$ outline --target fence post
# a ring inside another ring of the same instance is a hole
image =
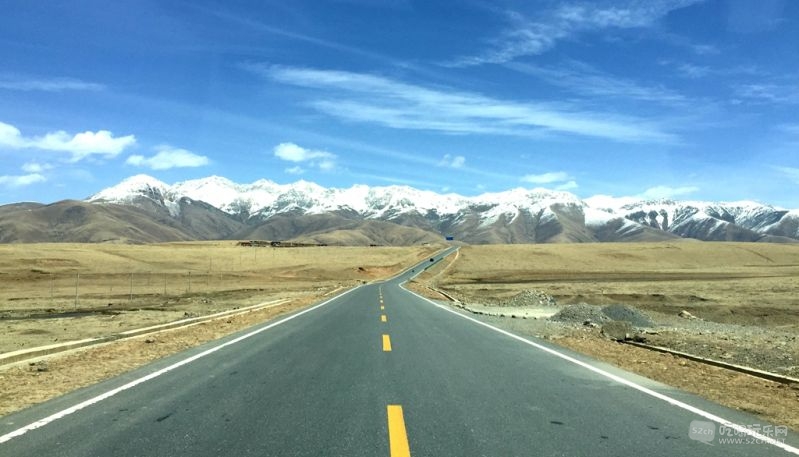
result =
[[[76,272],[75,291],[75,309],[77,309],[79,302],[79,272]]]

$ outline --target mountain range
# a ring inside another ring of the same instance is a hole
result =
[[[0,242],[151,242],[222,239],[290,240],[315,243],[359,245],[370,244],[395,245],[439,242],[447,235],[466,243],[536,243],[565,242],[652,241],[686,238],[708,241],[744,241],[799,242],[799,210],[789,210],[749,201],[721,202],[654,200],[600,196],[582,199],[569,192],[521,188],[469,197],[421,190],[405,186],[326,188],[303,180],[288,185],[265,180],[240,185],[218,175],[169,185],[145,174],[129,178],[82,201],[68,200],[51,204],[25,203],[0,206]]]

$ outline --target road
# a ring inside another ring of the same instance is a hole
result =
[[[675,455],[746,456],[799,454],[792,431],[784,444],[719,444],[719,421],[727,420],[742,425],[763,425],[763,421],[539,341],[508,334],[402,289],[401,283],[430,263],[425,264],[385,282],[361,286],[336,298],[287,317],[165,359],[128,374],[3,418],[0,427],[0,457],[83,456],[488,456],[671,456]],[[693,438],[707,437],[711,426],[716,435],[710,445]],[[739,434],[738,439],[754,441],[757,436]]]

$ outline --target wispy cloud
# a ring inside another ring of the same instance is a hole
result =
[[[648,199],[671,199],[694,193],[700,190],[700,188],[695,186],[669,187],[669,186],[660,185],[660,186],[651,187],[638,196],[641,198]]]
[[[26,137],[22,135],[21,131],[12,125],[0,121],[0,147],[16,149],[38,149],[51,151],[66,152],[71,155],[70,162],[76,162],[95,155],[103,156],[108,158],[115,157],[136,142],[134,135],[129,135],[121,137],[115,137],[111,131],[101,130],[94,132],[88,131],[71,135],[64,131],[59,131],[48,133],[40,137]]]
[[[799,168],[794,167],[782,166],[774,166],[773,168],[779,172],[785,177],[797,184],[799,184]]]
[[[157,147],[157,152],[154,156],[147,157],[140,155],[132,155],[128,157],[125,163],[130,165],[149,168],[153,170],[164,170],[176,168],[191,168],[205,166],[211,162],[208,157],[193,153],[185,149],[175,148],[165,145]]]
[[[479,54],[458,59],[447,64],[454,66],[468,66],[503,63],[511,61],[523,56],[539,55],[555,47],[558,42],[579,34],[612,28],[623,29],[649,27],[671,11],[687,6],[702,0],[652,0],[644,2],[636,1],[629,1],[607,5],[601,2],[563,4],[553,9],[535,12],[535,17],[515,11],[504,12],[509,26],[495,41],[491,48]]]
[[[795,81],[791,83],[764,82],[734,85],[734,92],[737,97],[756,103],[783,104],[799,104],[799,85]]]
[[[68,78],[26,78],[7,75],[0,75],[0,89],[20,91],[41,91],[50,92],[73,91],[98,91],[106,89],[104,85],[96,83],[83,81],[78,79]]]
[[[559,190],[571,190],[579,187],[577,183],[571,175],[562,171],[555,172],[548,172],[540,174],[529,174],[522,177],[521,181],[531,184],[550,187]]]
[[[455,156],[450,154],[445,154],[444,156],[438,164],[439,166],[453,168],[457,169],[465,167],[466,159],[464,156],[460,155]]]
[[[568,134],[608,139],[621,142],[673,142],[675,138],[654,123],[644,119],[590,111],[543,103],[523,103],[500,100],[473,93],[432,89],[379,76],[359,73],[266,65],[262,66],[250,65],[248,69],[278,82],[319,90],[306,104],[325,114],[345,120],[382,125],[393,128],[436,131],[455,134],[485,134],[531,136],[555,133]]]
[[[299,146],[293,143],[281,143],[274,148],[273,152],[276,157],[282,160],[297,163],[303,163],[317,168],[323,171],[330,171],[335,169],[337,156],[327,151],[310,149]],[[289,173],[300,173],[303,171],[298,165],[285,171]]]
[[[550,84],[567,89],[571,92],[587,96],[617,99],[621,98],[639,101],[655,102],[672,105],[684,105],[690,102],[688,98],[677,92],[662,86],[646,86],[625,78],[615,76],[601,71],[585,63],[572,60],[564,63],[557,67],[528,64],[513,62],[507,63],[505,66],[518,72],[536,77]]]
[[[0,186],[15,188],[23,187],[46,181],[46,179],[43,175],[36,173],[32,173],[24,175],[6,175],[0,176]]]

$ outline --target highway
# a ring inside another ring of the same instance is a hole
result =
[[[294,314],[159,361],[135,371],[3,418],[0,425],[0,457],[174,456],[598,456],[734,456],[799,455],[794,432],[774,443],[726,444],[718,442],[719,423],[764,426],[763,421],[535,339],[518,337],[498,330],[451,309],[416,296],[400,285],[431,262],[427,261],[395,278],[363,286]],[[714,425],[715,442],[702,442],[703,424]],[[759,435],[739,433],[741,440],[756,441]]]

